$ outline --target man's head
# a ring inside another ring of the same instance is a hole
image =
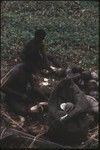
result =
[[[39,41],[41,41],[45,38],[46,34],[46,32],[42,29],[38,29],[40,30],[36,30],[35,33],[35,39]]]

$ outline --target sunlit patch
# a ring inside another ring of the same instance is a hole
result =
[[[48,78],[44,78],[43,81],[38,85],[43,86],[47,86],[51,84],[48,82],[50,80]]]
[[[57,68],[53,66],[51,66],[49,67],[55,71],[62,71],[62,68]]]
[[[44,81],[46,82],[50,79],[45,78],[44,77]]]
[[[40,85],[43,86],[48,86],[50,84],[47,82],[41,82]]]
[[[50,67],[51,69],[56,70],[58,68],[51,66]]]
[[[23,116],[19,116],[19,117],[22,123],[23,121],[24,123],[25,119]]]

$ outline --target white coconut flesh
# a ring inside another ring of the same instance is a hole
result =
[[[45,78],[43,80],[39,85],[42,86],[47,86],[51,83],[49,83],[49,79]]]
[[[49,67],[55,71],[57,70],[57,68],[53,66],[51,66]]]
[[[45,78],[44,77],[44,81],[46,82],[50,79]]]
[[[61,109],[65,111],[66,107],[66,103],[61,103],[60,106]]]
[[[60,118],[60,120],[61,120],[65,119],[68,115],[67,113],[66,115]]]
[[[36,105],[30,108],[31,111],[33,112],[37,112],[39,107],[40,106],[42,110],[42,107],[41,106],[47,106],[49,104],[46,102],[40,102],[39,105]]]
[[[37,112],[38,108],[38,106],[36,105],[34,106],[29,109],[33,112]]]
[[[40,85],[43,86],[48,86],[50,84],[47,82],[41,82]]]
[[[39,105],[48,105],[48,103],[46,102],[40,102]]]
[[[67,112],[72,110],[74,106],[72,103],[68,102],[66,103],[62,103],[60,104],[60,108],[65,111],[67,111]]]

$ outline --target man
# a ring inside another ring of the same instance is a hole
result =
[[[40,69],[38,70],[41,70],[45,68],[51,70],[52,70],[50,67],[48,59],[46,55],[45,48],[46,50],[45,45],[43,41],[46,35],[46,32],[42,29],[37,30],[35,31],[35,35],[34,39],[33,39],[28,43],[23,51],[22,57],[21,57],[23,62],[27,63],[29,65],[34,66],[38,68]]]
[[[33,84],[33,79],[32,74],[36,72],[36,69],[24,63],[20,63],[13,67],[6,76],[6,77],[3,78],[1,84],[1,88],[0,88],[5,94],[5,100],[9,107],[11,111],[19,115],[21,115],[25,116],[32,113],[30,109],[30,107],[31,107],[39,101],[45,101],[46,99],[46,98],[40,90],[36,88],[34,82]]]
[[[85,141],[87,138],[88,129],[91,122],[91,120],[88,115],[89,113],[98,114],[98,102],[91,97],[84,94],[74,82],[71,78],[65,78],[56,86],[49,99],[48,105],[49,113],[49,131],[47,137],[51,140],[55,141],[61,144],[65,144],[64,143],[69,145],[72,144],[81,144],[81,142]]]

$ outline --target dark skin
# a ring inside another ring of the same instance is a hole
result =
[[[25,64],[23,63],[16,65],[9,73],[8,77],[7,78],[1,85],[1,90],[6,93],[5,98],[5,99],[7,103],[9,106],[10,110],[18,114],[22,115],[31,114],[30,109],[29,111],[30,106],[35,105],[37,101],[46,100],[46,98],[43,94],[39,89],[40,88],[35,88],[35,86],[33,82],[33,79],[32,74],[35,73],[35,70],[34,70]],[[31,88],[27,87],[30,86]]]

